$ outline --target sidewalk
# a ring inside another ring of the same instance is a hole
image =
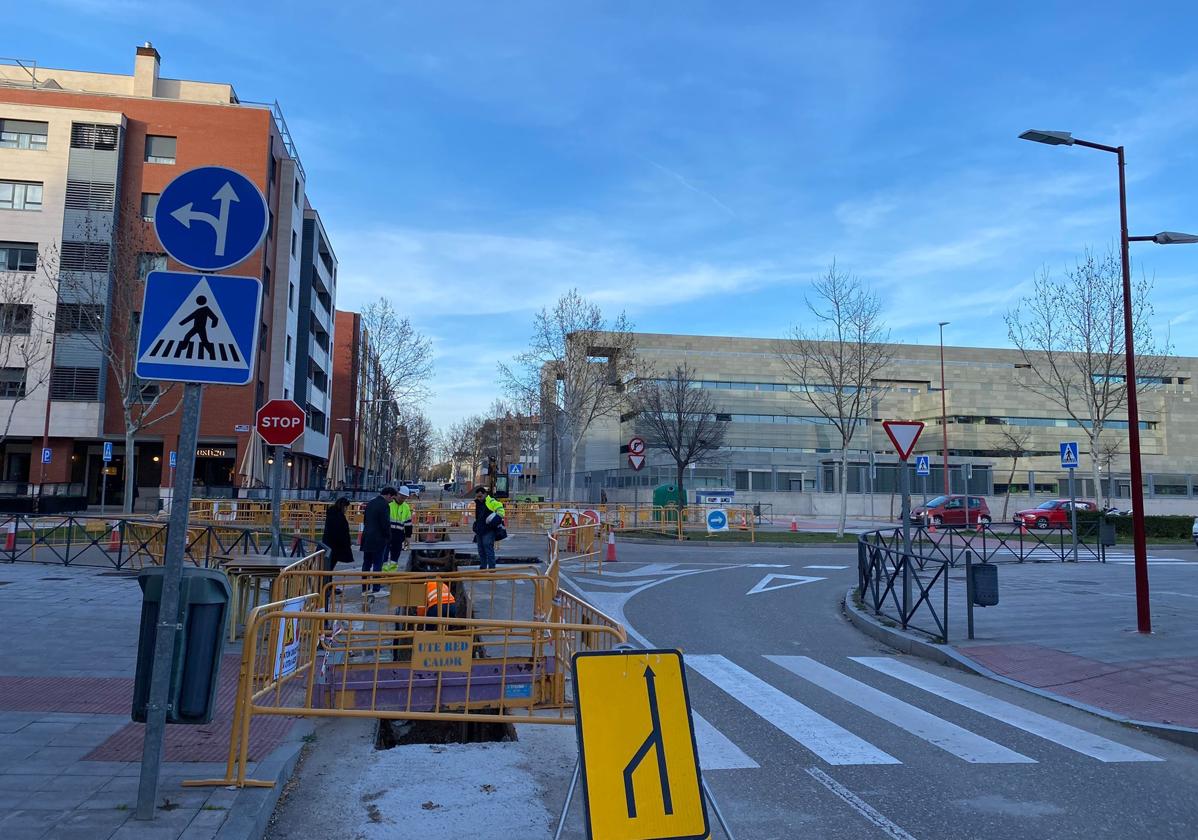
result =
[[[1129,723],[1141,724],[1161,734],[1198,746],[1198,556],[1191,548],[1168,552],[1172,560],[1149,565],[1153,634],[1144,636],[1136,631],[1134,571],[1129,563],[999,563],[999,606],[975,609],[975,639],[967,640],[963,567],[950,574],[950,645],[931,644],[916,634],[905,634],[849,609],[853,623],[901,649],[1014,682],[1039,693]]]
[[[237,680],[239,651],[227,648],[221,671],[217,716],[208,726],[169,726],[155,821],[134,820],[144,726],[130,722],[141,595],[134,572],[18,563],[0,565],[0,607],[10,643],[0,648],[0,836],[6,840],[162,838],[166,840],[203,840],[259,836],[278,795],[278,789],[233,791],[222,788],[182,788],[182,779],[222,777],[224,772],[233,695]],[[287,718],[254,721],[250,743],[251,772],[258,777],[277,777],[295,761],[306,727]]]

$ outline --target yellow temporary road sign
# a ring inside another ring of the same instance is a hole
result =
[[[576,721],[588,833],[590,840],[702,840],[709,831],[682,656],[677,650],[588,651],[576,654],[573,661],[576,702]]]

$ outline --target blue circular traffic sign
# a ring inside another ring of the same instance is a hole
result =
[[[224,167],[206,166],[184,172],[171,181],[161,193],[154,217],[155,230],[163,247],[169,255],[182,264],[200,271],[213,271],[231,267],[245,260],[260,246],[267,231],[269,216],[266,200],[256,184],[239,172]]]
[[[716,509],[709,511],[707,515],[707,523],[710,530],[723,530],[727,525],[727,517],[725,511]]]

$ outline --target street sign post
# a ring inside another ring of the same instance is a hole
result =
[[[705,802],[706,788],[701,775],[682,654],[676,650],[616,650],[577,653],[573,660],[579,761],[562,816],[563,823],[579,776],[583,783],[587,836],[596,840],[623,838],[671,838],[697,840],[708,837],[710,829]]]
[[[924,455],[916,456],[916,475],[922,477],[926,477],[930,475],[930,456]]]
[[[113,460],[113,445],[111,441],[105,441],[102,446],[102,459],[104,466],[101,471],[100,479],[101,491],[101,498],[100,502],[101,512],[105,511],[106,503],[106,493],[108,464]]]
[[[50,448],[47,447],[42,449],[41,464],[47,465],[51,463],[52,451]]]
[[[517,463],[515,464],[510,464],[508,469],[509,475],[514,476],[518,476],[523,475],[522,464]]]
[[[250,381],[261,313],[261,279],[151,272],[147,278],[135,371],[140,378],[184,381],[177,458],[173,452],[173,485],[148,700],[136,815],[141,820],[154,819],[179,612],[180,591],[197,444],[203,381],[242,386]],[[162,190],[155,215],[155,230],[163,248],[174,260],[199,271],[216,271],[236,265],[256,251],[266,235],[270,220],[265,198],[253,182],[237,171],[220,167],[202,167],[181,173]]]
[[[910,473],[907,461],[925,425],[922,421],[883,421],[883,428],[890,439],[900,459],[899,469],[904,556],[903,569],[903,615],[909,615],[912,591],[910,578],[911,548],[910,522],[911,502]]]
[[[255,424],[259,435],[265,442],[273,447],[272,492],[272,556],[281,556],[283,552],[281,526],[282,489],[284,472],[285,450],[303,434],[306,416],[302,408],[294,400],[275,399],[267,402],[257,411]]]
[[[1077,563],[1078,558],[1077,509],[1074,475],[1079,463],[1079,445],[1077,441],[1060,442],[1060,457],[1062,469],[1068,470],[1068,480],[1070,500],[1070,510],[1072,537],[1072,560]],[[1100,488],[1096,488],[1096,497],[1100,491]]]

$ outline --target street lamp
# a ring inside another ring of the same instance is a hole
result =
[[[944,494],[947,498],[950,494],[950,483],[948,449],[946,408],[944,346],[943,329],[951,322],[939,322],[940,342],[941,395],[942,400],[943,466]],[[966,487],[966,494],[968,497],[968,487]]]
[[[1050,145],[1075,145],[1115,154],[1117,158],[1121,231],[1120,235],[1125,343],[1125,375],[1128,417],[1136,593],[1138,630],[1142,633],[1151,633],[1151,622],[1140,444],[1137,387],[1135,364],[1129,246],[1130,241],[1151,241],[1161,245],[1197,243],[1198,236],[1167,231],[1150,236],[1128,236],[1124,147],[1101,144],[1074,138],[1070,132],[1035,130],[1028,130],[1018,136],[1022,139]]]

